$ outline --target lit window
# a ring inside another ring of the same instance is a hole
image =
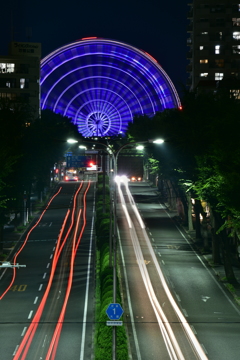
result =
[[[215,54],[220,54],[220,45],[215,45]]]
[[[203,64],[204,63],[208,63],[208,59],[200,59],[200,63]]]
[[[0,98],[3,98],[12,100],[16,98],[16,94],[14,93],[0,93]]]
[[[6,83],[6,87],[9,87],[10,89],[11,85],[10,81],[7,81]]]
[[[236,99],[240,99],[240,89],[233,89],[231,90],[230,91],[230,96],[235,98]]]
[[[238,40],[240,40],[240,32],[233,32],[233,39]]]
[[[25,88],[25,78],[20,78],[20,88],[23,89]]]
[[[222,59],[216,59],[215,62],[216,67],[224,67],[224,60]]]
[[[15,64],[11,63],[0,63],[0,73],[13,73],[15,69]]]
[[[199,46],[199,49],[202,50],[204,49],[204,46]]]
[[[223,73],[215,73],[215,80],[222,80],[224,75]]]
[[[200,73],[200,77],[207,77],[208,75],[208,73]]]
[[[232,53],[235,54],[240,54],[240,45],[236,45],[232,46]]]
[[[232,25],[235,26],[240,26],[240,18],[232,18]]]
[[[209,33],[205,31],[200,33],[202,34],[200,35],[207,35]]]

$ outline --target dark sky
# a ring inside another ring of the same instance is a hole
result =
[[[186,67],[187,63],[186,56],[187,49],[186,45],[187,33],[187,0],[169,0],[164,2],[160,0],[92,0],[82,1],[70,0],[66,1],[46,0],[10,0],[5,2],[1,9],[0,32],[0,55],[7,55],[8,49],[8,44],[12,39],[14,33],[14,41],[29,41],[42,43],[42,58],[54,50],[66,44],[83,37],[94,36],[118,40],[128,43],[149,53],[157,60],[170,77],[179,92],[186,82]],[[30,40],[27,36],[27,30],[31,35]]]

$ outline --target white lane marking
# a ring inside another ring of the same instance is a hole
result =
[[[23,332],[22,330],[21,336],[25,336],[24,335],[27,329],[27,327],[24,327]]]
[[[55,251],[55,247],[53,247],[53,251]]]
[[[151,234],[153,233],[149,232],[150,235],[153,235]]]
[[[163,261],[162,259],[162,264],[165,265],[164,259]]]
[[[126,291],[127,295],[129,310],[132,327],[133,331],[133,335],[136,349],[137,357],[138,360],[141,360],[141,355],[138,340],[137,336],[136,331],[133,313],[132,307],[130,294],[128,281],[126,269],[125,261],[122,247],[120,234],[118,231],[119,245],[122,261],[124,274]]]
[[[48,273],[44,273],[43,278],[44,280],[45,278],[47,274]]]
[[[33,312],[32,310],[31,310],[28,316],[28,319],[31,319]]]
[[[47,336],[48,335],[45,335],[42,347],[46,346],[45,345],[46,340]]]
[[[50,256],[50,259],[52,259],[53,255],[52,253]]]
[[[210,299],[210,297],[206,296],[202,296],[202,301],[207,302],[208,299]]]
[[[15,355],[19,346],[20,345],[17,345],[14,351],[13,356]]]
[[[52,224],[52,221],[49,225],[49,228]]]
[[[182,309],[182,313],[183,312],[185,317],[188,317],[187,311],[184,309]]]
[[[152,238],[152,241],[155,242],[154,238]]]
[[[180,297],[177,293],[176,296],[179,302],[181,302],[181,301]]]
[[[190,325],[191,328],[194,334],[197,335],[197,332],[193,325]]]
[[[43,284],[40,284],[38,291],[41,291]]]
[[[46,267],[47,268],[49,268],[50,264],[49,262]]]
[[[34,301],[34,304],[36,304],[38,300],[38,297],[36,297]]]
[[[205,353],[205,354],[209,354],[208,353],[206,349],[202,343],[201,342],[201,347],[202,347]]]
[[[80,360],[84,360],[85,337],[86,333],[87,316],[89,291],[90,274],[91,270],[91,263],[92,247],[93,243],[94,225],[95,220],[94,217],[94,212],[93,210],[92,222],[91,226],[90,239],[89,251],[88,262],[87,274],[86,289],[85,295],[84,310],[83,319],[82,336],[81,347],[80,356]],[[94,211],[95,203],[95,197],[94,199],[93,205],[93,209]]]
[[[158,253],[158,254],[161,258],[161,253],[159,252]]]

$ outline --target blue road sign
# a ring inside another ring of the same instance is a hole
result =
[[[123,310],[120,304],[116,303],[111,303],[113,304],[109,304],[108,308],[106,309],[106,313],[108,316],[110,320],[116,320],[120,319],[124,311]]]

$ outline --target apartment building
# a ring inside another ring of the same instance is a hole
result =
[[[5,56],[0,56],[0,98],[6,98],[15,102],[22,101],[26,101],[30,106],[35,117],[40,116],[40,70],[41,48],[41,43],[11,42],[9,46],[9,54]]]
[[[189,34],[187,41],[189,47],[189,51],[187,55],[189,62],[187,69],[189,76],[187,83],[191,90],[212,89],[223,86],[227,87],[234,97],[240,98],[240,3],[228,0],[194,0],[189,4],[190,10],[188,14],[189,25],[187,30]]]

